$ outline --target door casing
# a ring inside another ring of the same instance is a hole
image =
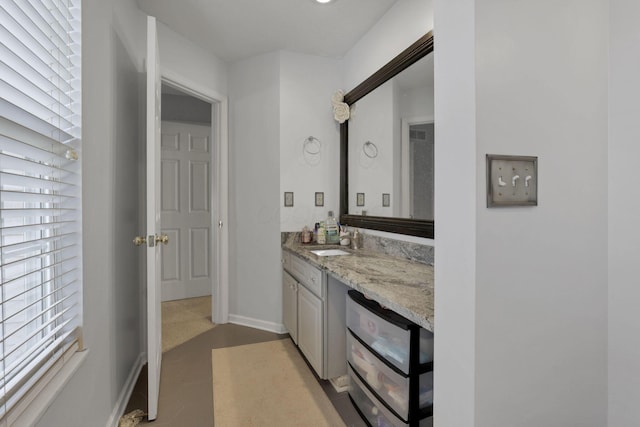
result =
[[[212,227],[211,240],[211,264],[214,271],[212,287],[212,319],[214,323],[222,324],[228,322],[229,312],[228,306],[229,300],[229,244],[228,221],[228,198],[229,179],[228,168],[228,98],[211,89],[198,84],[171,70],[161,67],[161,74],[162,82],[189,95],[211,104],[211,126],[212,132],[211,139],[213,147],[212,154],[212,165],[215,170],[211,175],[212,202],[211,217]]]

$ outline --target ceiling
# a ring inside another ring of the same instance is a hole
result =
[[[280,50],[330,57],[341,58],[398,0],[336,0],[329,4],[319,4],[312,0],[136,0],[139,8],[148,15],[154,16],[173,30],[227,62],[233,62],[264,53]]]

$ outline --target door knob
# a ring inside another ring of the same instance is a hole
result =
[[[143,236],[136,236],[133,240],[134,245],[139,246],[141,246],[145,244],[146,242],[146,238]]]
[[[162,243],[163,244],[167,245],[169,242],[169,238],[167,235],[163,234],[159,235],[161,236],[155,236],[155,240],[156,244]]]

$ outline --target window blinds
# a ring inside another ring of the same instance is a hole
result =
[[[79,156],[80,148],[80,0],[2,0],[0,6],[0,313],[0,417],[4,415],[29,389],[76,341],[82,317],[81,278],[81,172]]]

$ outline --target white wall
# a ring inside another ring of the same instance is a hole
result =
[[[228,65],[207,51],[191,42],[162,23],[158,21],[158,40],[160,52],[161,71],[164,77],[169,73],[177,73],[182,79],[195,85],[195,89],[202,87],[206,90],[213,91],[223,96],[227,94],[228,80]]]
[[[122,396],[121,392],[135,370],[144,342],[140,321],[141,295],[139,285],[138,249],[130,243],[132,236],[139,232],[137,201],[140,196],[137,192],[138,132],[138,86],[141,57],[132,55],[139,53],[143,43],[138,43],[139,25],[144,25],[144,18],[130,2],[84,0],[83,5],[83,141],[82,158],[83,164],[84,336],[89,355],[38,422],[40,426],[62,426],[105,425]]]
[[[339,215],[339,170],[340,154],[339,125],[333,118],[331,102],[331,95],[341,87],[340,78],[340,60],[281,51],[280,56],[280,191],[279,195],[281,231],[300,231],[305,225],[312,228],[315,223],[327,217],[328,210],[333,210],[335,215]],[[321,144],[320,154],[316,155],[303,154],[303,142],[310,136],[317,138]],[[283,195],[285,191],[294,191],[294,207],[283,207]],[[324,192],[324,207],[316,207],[314,197],[316,192]]]
[[[433,0],[402,0],[395,3],[389,10],[349,51],[343,58],[343,86],[345,93],[352,89],[392,59],[399,53],[433,28]]]
[[[436,213],[438,252],[435,265],[437,289],[436,375],[435,394],[436,422],[441,425],[510,426],[601,426],[606,424],[607,238],[607,88],[607,37],[595,37],[585,44],[582,35],[597,28],[606,34],[606,1],[523,3],[483,0],[453,7],[444,1],[436,3],[436,110]],[[539,157],[539,206],[526,208],[486,209],[485,157],[487,153],[534,155]],[[474,186],[474,207],[467,206],[471,181]],[[453,192],[466,201],[451,201]],[[475,380],[473,395],[468,391]]]
[[[434,52],[435,90],[435,130],[437,137],[435,145],[435,193],[436,253],[434,269],[436,324],[434,338],[434,420],[437,427],[474,426],[476,381],[475,346],[476,291],[477,223],[476,182],[478,165],[476,151],[475,22],[475,0],[435,0],[434,38],[437,44]]]
[[[476,426],[602,426],[606,424],[607,278],[607,64],[608,51],[606,37],[595,37],[585,44],[582,36],[596,29],[606,35],[607,0],[559,2],[551,0],[533,3],[496,0],[477,0],[476,5],[477,235],[476,308]],[[537,207],[496,209],[486,209],[485,157],[489,153],[538,156],[539,202]]]
[[[427,86],[401,91],[400,96],[400,118],[423,117],[433,117],[434,113],[434,88],[431,84]]]
[[[231,64],[229,76],[230,136],[230,204],[229,208],[230,258],[230,276],[229,305],[230,321],[265,328],[280,328],[282,313],[280,246],[280,207],[282,200],[280,191],[280,53],[270,53]]]
[[[638,425],[637,404],[640,399],[640,390],[638,379],[640,375],[640,342],[636,339],[640,328],[637,303],[640,299],[640,288],[636,282],[640,274],[640,254],[638,218],[640,218],[640,199],[630,195],[628,189],[638,182],[637,160],[640,156],[640,121],[640,83],[637,78],[640,73],[640,57],[634,53],[640,43],[640,32],[637,24],[640,20],[640,3],[634,0],[611,0],[609,12],[610,45],[609,50],[609,144],[608,156],[609,176],[609,219],[608,223],[609,241],[608,266],[609,339],[608,366],[609,379],[608,388],[608,427],[630,427]]]

